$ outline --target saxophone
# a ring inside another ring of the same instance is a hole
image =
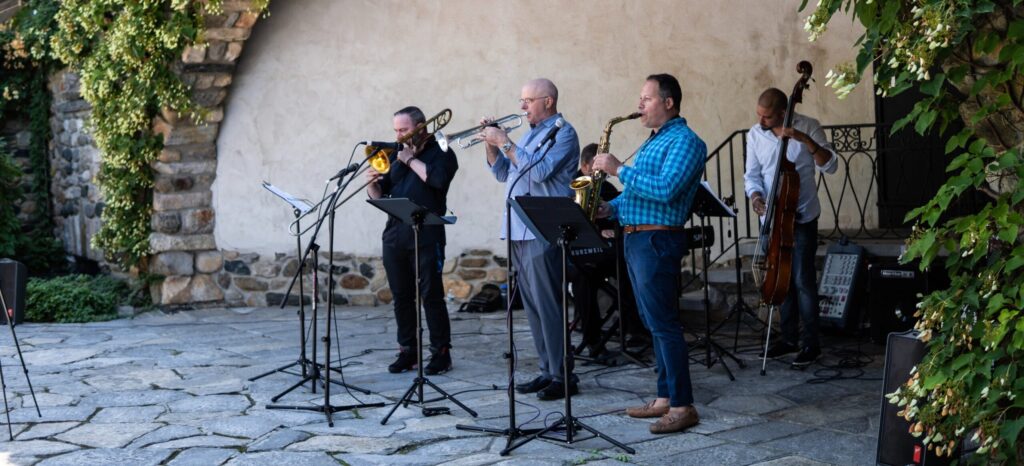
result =
[[[595,221],[598,206],[601,200],[601,187],[608,174],[596,169],[593,174],[578,177],[571,182],[570,187],[575,193],[575,201],[583,210],[591,222]],[[613,126],[621,122],[638,118],[641,113],[633,113],[626,116],[612,118],[605,126],[598,144],[597,153],[608,153],[610,146],[610,137]]]

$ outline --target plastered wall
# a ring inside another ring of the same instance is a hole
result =
[[[823,85],[827,69],[854,58],[852,45],[860,33],[853,23],[839,18],[820,42],[807,43],[799,0],[733,1],[640,1],[618,0],[568,1],[398,1],[284,0],[271,3],[271,16],[257,24],[236,72],[218,142],[218,166],[213,192],[217,219],[215,234],[218,248],[266,254],[293,250],[296,242],[287,232],[292,210],[259,186],[264,180],[296,195],[318,201],[331,174],[347,164],[353,146],[362,139],[392,139],[391,114],[405,105],[419,105],[429,116],[446,107],[454,112],[446,133],[474,126],[481,116],[517,113],[521,83],[535,77],[550,77],[560,89],[559,108],[581,135],[581,143],[596,142],[607,119],[635,111],[640,88],[647,74],[666,71],[680,79],[683,89],[683,115],[712,149],[732,132],[755,123],[755,99],[766,86],[778,86],[788,93],[797,79],[796,62],[806,59],[814,63],[817,82],[806,92],[799,110],[829,124],[873,122],[871,89],[861,88],[841,102]],[[488,172],[482,147],[457,151],[461,167],[451,187],[448,203],[460,220],[449,231],[449,256],[471,247],[504,250],[498,236],[504,189]],[[357,254],[378,255],[385,215],[364,202],[361,192],[338,210],[336,249]],[[647,134],[637,122],[618,124],[612,136],[612,152],[628,156]]]

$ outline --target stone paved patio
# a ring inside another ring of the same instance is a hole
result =
[[[740,356],[750,363],[731,383],[719,366],[691,365],[701,423],[686,433],[655,437],[647,432],[647,421],[628,418],[620,410],[653,396],[655,373],[632,364],[613,368],[580,364],[581,394],[574,398],[573,413],[588,424],[637,449],[629,456],[601,439],[592,439],[568,446],[538,439],[503,457],[505,438],[454,429],[457,423],[507,428],[506,367],[501,357],[506,344],[503,313],[476,315],[452,314],[455,370],[430,380],[479,413],[476,420],[448,401],[431,404],[452,407],[452,414],[424,418],[416,405],[398,409],[386,426],[379,423],[412,382],[413,374],[388,374],[384,367],[394,358],[394,324],[388,308],[341,308],[337,317],[341,348],[330,350],[335,361],[340,359],[346,382],[374,391],[370,396],[332,386],[332,404],[383,401],[387,407],[335,413],[333,428],[319,412],[267,410],[271,398],[300,379],[281,372],[250,382],[246,379],[298,359],[298,327],[294,309],[217,309],[173,313],[149,312],[133,319],[91,324],[26,324],[16,329],[43,417],[37,416],[8,331],[0,329],[0,347],[15,442],[7,441],[6,425],[1,425],[0,464],[33,465],[327,465],[622,464],[711,465],[715,464],[800,465],[873,463],[880,401],[881,349],[866,343],[862,349],[876,356],[862,377],[809,385],[814,370],[794,371],[781,362],[771,362],[766,377],[758,376],[759,362],[752,351]],[[562,401],[541,402],[532,396],[518,396],[517,421],[535,428],[555,419],[565,406]],[[516,313],[515,325],[520,357],[520,381],[534,375],[536,360],[522,311]],[[282,404],[310,406],[323,401],[322,390],[313,395],[308,383],[277,401]],[[838,358],[829,355],[821,362],[834,364]]]

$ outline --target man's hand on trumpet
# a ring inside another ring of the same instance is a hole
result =
[[[511,141],[505,128],[488,126],[482,129],[479,136],[488,145],[487,150],[489,161],[491,165],[495,162],[498,152],[503,153],[513,164],[517,164],[515,145]],[[494,121],[493,117],[485,117],[480,120],[480,125],[491,125]]]

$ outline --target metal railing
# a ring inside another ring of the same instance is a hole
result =
[[[887,170],[880,170],[884,163],[899,164],[900,157],[884,157],[888,154],[903,154],[909,151],[921,151],[934,149],[913,147],[914,141],[907,142],[892,138],[886,138],[887,147],[880,147],[880,135],[889,133],[889,126],[872,124],[832,125],[823,127],[839,158],[839,164],[834,174],[817,174],[817,186],[822,212],[819,218],[820,240],[835,240],[845,236],[851,239],[904,239],[910,229],[882,227],[879,205],[910,205],[900,201],[899,186],[905,185],[900,178],[882,184],[881,175],[903,178],[935,172],[931,167],[910,167],[894,166]],[[733,238],[738,235],[739,240],[757,238],[759,221],[744,193],[743,174],[746,161],[746,136],[749,130],[738,130],[731,134],[709,153],[706,161],[704,179],[723,200],[733,204],[737,217],[707,219],[715,229],[716,241],[709,259],[709,267],[723,259],[738,258]],[[699,219],[692,219],[688,226],[700,226]],[[908,187],[922,185],[907,182]]]

